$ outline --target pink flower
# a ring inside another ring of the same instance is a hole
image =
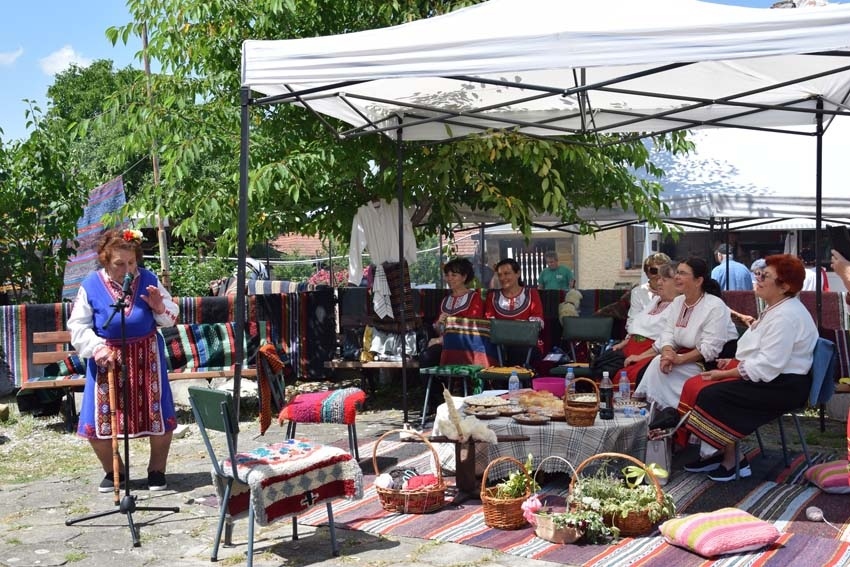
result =
[[[535,514],[542,508],[542,504],[537,495],[538,494],[533,494],[525,500],[521,506],[523,513],[523,517],[532,525],[536,525],[536,521]]]

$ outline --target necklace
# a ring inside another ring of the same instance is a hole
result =
[[[704,293],[699,296],[699,298],[692,304],[688,304],[686,300],[683,300],[683,304],[686,309],[691,309],[697,305],[703,298],[704,297]]]

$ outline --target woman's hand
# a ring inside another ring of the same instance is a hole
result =
[[[718,369],[723,370],[728,366],[731,361],[731,359],[717,359],[716,361],[716,365]]]
[[[106,345],[101,345],[93,352],[93,357],[98,367],[106,367],[111,364],[117,359],[116,354],[113,349]]]
[[[734,373],[734,370],[730,371],[716,370],[701,372],[700,374],[705,381],[713,381],[722,380],[728,378],[733,377]]]
[[[155,314],[160,315],[166,312],[162,294],[157,286],[151,285],[146,286],[147,295],[141,295],[141,297],[148,305]]]

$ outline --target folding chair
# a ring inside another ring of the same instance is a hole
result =
[[[575,347],[576,343],[586,342],[590,351],[591,344],[603,345],[610,340],[614,321],[612,317],[562,317],[561,321],[562,329],[562,340],[569,349],[572,361],[577,363]],[[573,366],[576,377],[591,377],[591,372],[589,367]],[[561,365],[550,370],[550,374],[557,376],[565,375],[570,365]]]
[[[489,382],[500,381],[506,382],[510,377],[511,371],[516,370],[520,380],[526,388],[535,374],[530,366],[533,349],[537,347],[540,328],[540,322],[534,321],[495,319],[491,319],[490,336],[490,342],[497,347],[498,367],[485,368],[479,374],[480,380]],[[519,349],[525,349],[525,357],[522,366],[504,366],[508,362],[506,350],[512,347]]]
[[[815,347],[811,372],[812,376],[812,383],[809,396],[805,405],[790,412],[795,425],[808,468],[812,463],[797,412],[803,410],[808,406],[815,407],[821,407],[831,399],[835,390],[835,383],[834,379],[837,361],[835,343],[823,338],[818,338]],[[777,419],[785,466],[790,466],[785,431],[781,416]],[[736,441],[736,453],[739,457],[736,461],[736,478],[739,478],[740,443]],[[759,432],[757,428],[755,432],[762,456],[765,454],[764,446]]]
[[[262,446],[250,452],[236,452],[236,439],[239,429],[233,415],[233,399],[230,393],[203,387],[189,387],[188,392],[194,416],[213,466],[220,510],[211,561],[216,561],[223,530],[225,545],[231,545],[234,516],[242,514],[247,499],[248,532],[247,565],[252,566],[255,523],[265,525],[281,517],[292,515],[292,539],[298,539],[296,514],[320,501],[325,499],[333,556],[339,555],[332,509],[331,500],[337,496],[359,497],[362,493],[362,473],[359,466],[349,453],[342,449],[303,441],[292,441]],[[226,438],[227,459],[220,459],[213,448],[208,430],[223,432]],[[275,507],[255,509],[258,502],[264,502],[270,494],[287,495],[286,500],[275,502]],[[233,501],[234,485],[243,487],[237,500]],[[275,485],[270,493],[261,493],[270,485]]]

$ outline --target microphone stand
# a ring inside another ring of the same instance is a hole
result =
[[[129,431],[128,417],[129,399],[129,389],[127,385],[127,352],[125,318],[126,297],[131,293],[129,284],[132,278],[128,281],[125,277],[124,289],[119,299],[111,306],[113,310],[103,328],[108,327],[115,315],[120,312],[121,344],[121,380],[123,411],[123,435],[124,465],[123,469],[125,488],[125,495],[119,500],[119,494],[120,472],[113,467],[113,475],[119,474],[115,479],[115,497],[114,504],[119,508],[66,520],[65,525],[69,526],[79,522],[116,514],[125,514],[131,532],[133,547],[140,547],[140,538],[138,530],[135,525],[132,514],[137,511],[163,511],[175,513],[179,512],[179,507],[136,507],[136,496],[131,494],[130,488]],[[115,402],[117,398],[115,391],[114,370],[110,369],[110,378],[109,383],[111,411],[113,415],[112,435],[115,448],[115,460],[118,461],[117,446],[117,430],[115,426],[117,421],[114,417],[116,411]]]

